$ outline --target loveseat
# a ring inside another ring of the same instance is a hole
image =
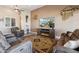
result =
[[[79,51],[79,29],[74,30],[73,32],[67,31],[67,33],[62,33],[60,38],[57,42],[57,44],[54,48],[54,51],[52,52],[59,53],[78,53]]]

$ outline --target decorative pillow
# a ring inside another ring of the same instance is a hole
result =
[[[74,49],[78,47],[79,47],[79,40],[74,41],[72,40],[69,41],[63,46],[69,48]]]
[[[4,49],[8,49],[10,46],[10,44],[8,43],[3,35],[0,35],[0,42],[4,48]]]

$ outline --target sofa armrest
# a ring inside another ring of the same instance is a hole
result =
[[[5,36],[5,38],[15,37],[15,35],[13,34],[7,34],[3,36]]]
[[[32,42],[31,41],[27,41],[25,42],[24,40],[23,42],[17,45],[12,47],[5,52],[10,53],[32,53]]]
[[[62,46],[58,46],[54,48],[53,52],[56,53],[78,53],[78,51],[70,49],[71,48],[67,48]]]

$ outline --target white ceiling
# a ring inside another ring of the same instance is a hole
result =
[[[22,9],[27,9],[31,10],[31,11],[44,6],[45,5],[20,5],[19,8]]]
[[[17,5],[18,9],[27,10],[27,9],[31,11],[44,6],[45,5]],[[14,9],[16,8],[16,5],[4,5],[4,7],[6,7]]]

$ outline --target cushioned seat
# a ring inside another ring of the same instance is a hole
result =
[[[79,49],[79,29],[77,29],[72,32],[68,31],[67,33],[62,33],[60,38],[57,43],[56,47],[55,45],[55,50],[59,50],[56,52],[60,51],[58,52],[64,52],[62,53],[66,52],[69,53],[67,52],[71,53],[75,53],[79,52],[74,50],[79,50],[78,47]]]
[[[16,37],[20,37],[24,36],[24,30],[19,30],[19,28],[17,27],[13,27],[12,29],[11,27],[11,31]]]
[[[0,34],[0,53],[32,53],[32,42],[30,41],[24,41],[14,46],[11,46],[5,37],[2,33],[1,31]],[[13,42],[14,40],[15,39],[10,39],[8,40]]]

